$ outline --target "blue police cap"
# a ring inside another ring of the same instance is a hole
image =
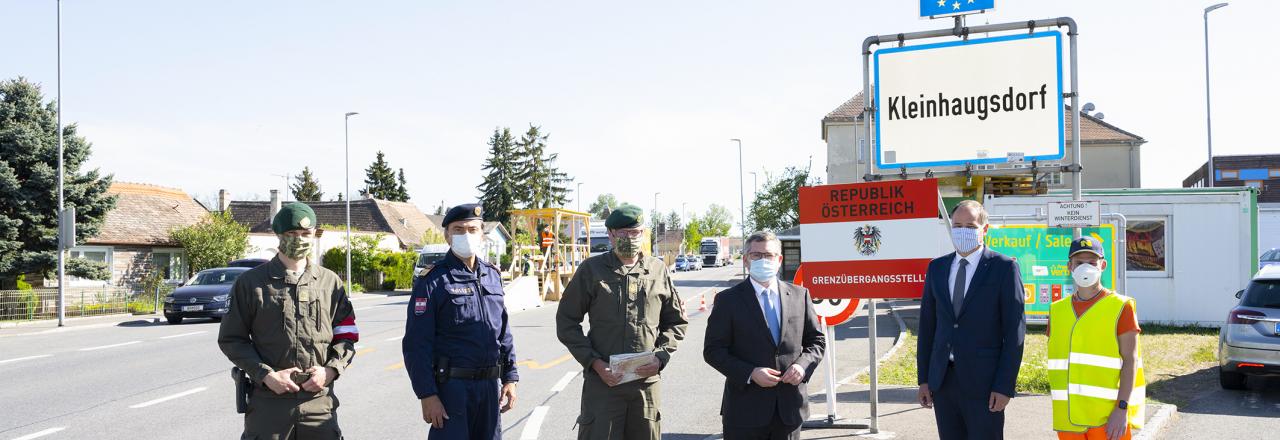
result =
[[[446,228],[452,223],[457,221],[472,220],[483,220],[483,210],[480,204],[464,204],[450,208],[444,217],[442,226]]]

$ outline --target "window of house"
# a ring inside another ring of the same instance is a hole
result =
[[[974,169],[979,170],[993,170],[997,168],[996,165],[992,164],[978,164],[980,165],[975,165]]]
[[[68,252],[71,259],[81,259],[105,264],[106,268],[111,272],[112,264],[112,248],[100,246],[80,246],[72,249]],[[77,285],[100,285],[108,281],[106,280],[96,280],[86,279],[68,275],[67,277],[68,285],[76,286]]]
[[[1126,230],[1126,268],[1130,273],[1157,276],[1167,276],[1170,262],[1166,238],[1168,218],[1160,217],[1147,219],[1132,219],[1128,222]]]
[[[1238,179],[1239,175],[1238,170],[1221,170],[1221,180],[1234,179]]]
[[[185,251],[178,249],[157,249],[152,251],[152,265],[153,269],[159,271],[164,280],[186,280],[186,264]]]
[[[1273,168],[1269,170],[1269,177],[1274,178],[1280,178],[1280,168]]]
[[[1063,183],[1062,172],[1052,172],[1047,174],[1045,181],[1048,185],[1062,185]]]
[[[1249,187],[1254,188],[1262,189],[1262,181],[1259,181],[1255,180],[1253,181],[1249,181],[1245,182],[1245,186]]]

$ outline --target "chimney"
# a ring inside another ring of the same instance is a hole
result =
[[[224,189],[220,189],[218,195],[218,206],[219,212],[225,212],[229,210],[229,205],[230,201],[229,198],[228,191]]]
[[[269,223],[272,222],[277,213],[281,210],[281,202],[279,196],[278,190],[272,189],[270,192],[270,207],[269,216],[267,220]]]

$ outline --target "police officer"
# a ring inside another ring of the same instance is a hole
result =
[[[452,251],[424,276],[416,280],[408,309],[406,331],[402,344],[404,361],[415,393],[420,402],[424,421],[432,426],[428,436],[432,439],[501,439],[500,413],[510,410],[516,402],[516,383],[519,379],[500,273],[494,265],[479,258],[483,245],[482,208],[477,203],[451,207],[442,222]]]
[[[272,229],[279,238],[279,252],[271,261],[245,272],[236,280],[231,292],[229,313],[222,319],[217,342],[225,355],[253,381],[242,439],[342,439],[336,415],[339,403],[332,390],[332,384],[350,364],[355,354],[354,345],[359,336],[353,309],[341,280],[334,272],[322,267],[312,259],[315,237],[316,215],[310,207],[301,203],[291,203],[280,210],[272,219]]]
[[[613,251],[585,259],[566,287],[557,310],[557,337],[585,369],[581,413],[577,420],[580,439],[660,439],[660,393],[658,373],[668,364],[687,326],[683,305],[663,261],[641,252],[643,236],[643,210],[633,205],[625,204],[609,214],[606,224],[613,247]],[[656,360],[635,370],[643,379],[620,384],[621,375],[609,368],[610,355],[653,351]],[[587,314],[590,320],[590,332],[583,334],[582,323]]]

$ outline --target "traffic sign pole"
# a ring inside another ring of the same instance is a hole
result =
[[[826,330],[824,337],[826,345],[826,355],[824,356],[828,366],[826,399],[827,401],[827,423],[832,424],[839,418],[836,405],[837,395],[836,388],[837,384],[835,378],[838,370],[836,363],[838,358],[835,353],[835,347],[833,335],[835,331],[835,326],[831,325],[825,325],[827,321],[825,317],[819,317]]]
[[[872,434],[878,433],[878,373],[877,350],[877,336],[876,299],[868,299],[867,303],[868,317],[868,335],[870,351],[869,366],[869,380],[870,384],[869,393],[869,403],[870,407],[869,424],[869,429]]]

